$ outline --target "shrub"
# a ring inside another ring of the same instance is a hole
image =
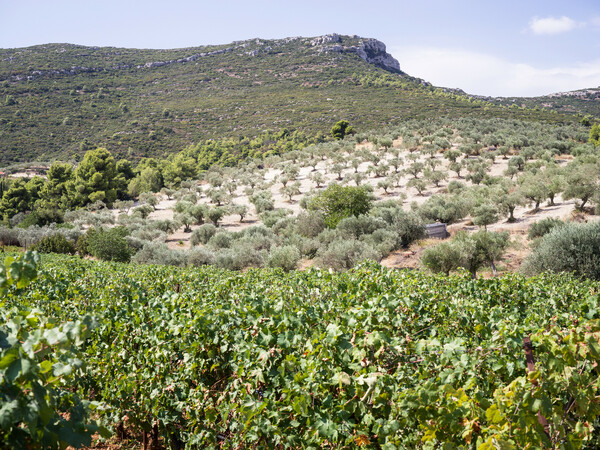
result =
[[[268,191],[261,191],[251,196],[250,201],[255,207],[256,214],[260,214],[266,211],[273,210],[274,208],[274,202],[272,198],[272,194]]]
[[[278,209],[262,212],[259,217],[261,221],[266,227],[270,228],[274,226],[279,220],[288,216],[292,214],[292,210],[285,208],[276,208]]]
[[[187,264],[190,266],[201,267],[199,266],[209,265],[213,264],[214,258],[214,253],[206,248],[193,248],[188,252],[187,259]]]
[[[63,235],[60,233],[55,233],[55,234],[43,237],[40,241],[32,247],[32,250],[36,250],[41,253],[50,253],[71,254],[75,254],[76,249],[74,244]]]
[[[258,251],[267,251],[274,245],[276,237],[271,230],[263,226],[253,226],[240,233],[235,233],[240,235],[236,241],[235,246],[246,246]]]
[[[32,212],[24,215],[19,222],[17,226],[20,228],[26,229],[32,226],[41,225],[42,225],[39,218],[38,214],[36,212]]]
[[[201,243],[206,245],[211,238],[215,235],[216,231],[216,227],[212,224],[204,224],[199,227],[195,230],[193,232],[191,236],[191,245],[195,246]]]
[[[214,260],[214,264],[218,267],[231,270],[242,270],[249,267],[260,267],[263,265],[265,256],[264,252],[257,251],[245,245],[243,245],[229,249],[225,249],[215,254]]]
[[[15,246],[19,246],[20,244],[19,238],[19,234],[18,230],[10,228],[4,227],[0,227],[0,243],[5,246],[8,245]]]
[[[321,254],[318,258],[317,265],[330,268],[341,271],[350,269],[360,262],[366,260],[370,260],[379,261],[380,257],[377,251],[367,244],[357,240],[352,239],[350,240],[338,240],[331,243]]]
[[[301,254],[305,256],[310,259],[313,259],[316,255],[318,251],[321,247],[321,245],[317,239],[311,238],[307,238],[305,239],[301,239],[297,244]]]
[[[139,264],[169,265],[172,266],[185,266],[187,261],[185,253],[181,251],[169,249],[167,245],[163,243],[157,243],[149,242],[144,245],[142,249],[133,256],[132,261]]]
[[[556,272],[573,272],[577,275],[593,279],[600,280],[600,221],[583,224],[569,223],[559,226],[555,226],[552,230],[542,237],[540,243],[526,259],[523,266],[522,271],[528,274],[537,274],[545,271]]]
[[[303,212],[298,215],[296,223],[296,229],[298,233],[302,236],[309,238],[316,237],[325,229],[325,225],[324,221],[323,216],[320,212],[314,211],[316,212]]]
[[[230,248],[232,243],[233,239],[232,233],[227,232],[223,231],[213,235],[208,242],[207,245],[215,249],[223,249]]]
[[[27,229],[18,229],[18,238],[20,246],[27,248],[35,244],[42,239],[46,235],[48,230],[40,227],[36,225],[28,227]]]
[[[488,232],[483,230],[472,234],[461,231],[449,242],[445,242],[425,250],[421,261],[423,265],[435,272],[442,272],[446,274],[455,269],[461,267],[469,271],[474,279],[477,272],[484,264],[489,264],[496,274],[495,262],[502,255],[510,243],[510,237],[508,232]]]
[[[451,194],[455,194],[459,193],[464,192],[467,188],[466,184],[460,181],[456,180],[451,180],[448,184],[447,188],[447,192]]]
[[[425,225],[421,217],[414,213],[405,211],[399,206],[386,206],[377,208],[373,211],[373,215],[381,218],[389,225],[389,229],[397,234],[398,241],[397,246],[407,247],[416,240],[424,238],[427,234]]]
[[[283,239],[288,239],[297,234],[296,229],[296,217],[290,216],[279,220],[273,225],[272,230],[277,236]]]
[[[377,229],[371,234],[362,236],[361,240],[372,247],[381,255],[386,255],[395,250],[400,246],[398,235],[393,231],[389,229]]]
[[[94,230],[90,229],[91,232],[87,238],[85,245],[88,252],[93,256],[99,259],[110,261],[128,262],[132,255],[132,250],[124,237],[128,235],[128,230],[123,227],[117,227],[107,230],[100,228]]]
[[[11,227],[15,227],[19,225],[27,216],[27,214],[23,212],[19,212],[13,216],[9,219],[9,223]]]
[[[132,213],[134,215],[138,215],[144,219],[148,217],[153,211],[154,213],[154,209],[151,205],[145,204],[133,208]]]
[[[287,245],[288,246],[278,247],[272,249],[267,262],[267,266],[273,268],[281,268],[285,271],[295,270],[301,257],[299,250],[295,246]]]
[[[308,200],[307,206],[310,211],[318,211],[322,213],[325,225],[330,228],[335,228],[342,219],[352,216],[358,216],[362,214],[367,214],[371,208],[373,201],[373,197],[368,187],[362,186],[341,186],[337,184],[331,184],[327,189]]]
[[[208,219],[212,221],[215,226],[218,226],[218,223],[222,218],[225,215],[226,211],[224,208],[220,207],[214,207],[212,208],[208,208],[206,211],[206,217],[208,217]]]
[[[159,229],[154,228],[150,226],[140,228],[136,230],[131,233],[131,237],[142,240],[151,241],[160,241],[165,242],[167,239],[167,234]]]
[[[448,276],[451,271],[459,267],[462,256],[460,247],[453,242],[443,242],[437,245],[425,249],[421,258],[421,264],[430,270],[435,273],[443,273]]]
[[[433,195],[418,208],[418,213],[426,220],[433,222],[439,221],[440,222],[450,224],[458,221],[464,218],[469,213],[469,204],[467,200],[458,195]]]
[[[559,227],[565,225],[565,223],[559,219],[553,218],[546,218],[532,224],[531,225],[528,232],[528,239],[532,240],[538,238],[542,237],[547,234],[556,227]]]
[[[382,218],[361,215],[357,217],[350,217],[342,219],[338,224],[336,228],[340,234],[345,237],[358,239],[363,235],[368,235],[379,229],[386,228],[387,224]]]

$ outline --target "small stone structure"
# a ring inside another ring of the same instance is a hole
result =
[[[446,223],[435,223],[433,224],[427,224],[426,227],[429,237],[432,238],[444,239],[449,238],[450,234],[447,230]]]

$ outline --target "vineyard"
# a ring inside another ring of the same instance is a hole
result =
[[[31,254],[16,260],[9,259],[0,286],[5,292],[0,304],[0,449],[89,445],[92,433],[108,436],[126,446],[185,448],[505,448],[597,448],[600,342],[600,284],[561,274],[528,279],[517,275],[474,280],[466,273],[448,277],[387,269],[367,263],[345,273],[310,269],[304,272],[256,269],[242,273],[207,267],[197,269],[95,262],[67,256],[44,256],[40,263]]]

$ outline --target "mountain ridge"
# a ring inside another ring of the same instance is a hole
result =
[[[194,62],[200,58],[218,55],[241,50],[248,56],[257,56],[261,53],[267,53],[273,50],[272,45],[280,46],[296,40],[308,43],[320,53],[354,53],[366,62],[395,73],[401,73],[399,62],[386,51],[385,43],[373,38],[365,38],[355,35],[350,38],[357,42],[352,45],[345,45],[341,35],[333,33],[315,37],[296,37],[272,40],[267,40],[256,38],[243,41],[235,41],[230,44],[223,44],[215,47],[223,47],[214,50],[194,53],[188,56],[169,60],[150,61],[134,64],[122,64],[110,67],[89,67],[76,65],[66,68],[42,71],[38,70],[31,71],[28,75],[22,73],[9,76],[12,80],[19,81],[24,79],[33,80],[40,76],[53,75],[74,75],[78,73],[89,73],[114,70],[153,68],[172,64]],[[212,46],[187,47],[179,49],[125,49],[117,47],[102,47],[63,43],[50,43],[15,49],[2,49],[10,51],[23,51],[56,47],[61,47],[61,53],[66,51],[65,47],[95,50],[103,48],[119,50],[135,50],[157,52],[165,52],[189,50],[190,52]],[[10,62],[14,60],[14,56],[4,57],[0,62]],[[259,47],[252,50],[245,50],[252,42]],[[0,82],[9,77],[3,73],[4,79],[0,74]],[[259,46],[272,43],[264,49]],[[78,56],[88,57],[87,53]]]
[[[228,44],[157,50],[82,46],[70,44],[47,44],[18,49],[0,49],[0,164],[37,160],[78,158],[88,149],[101,146],[122,157],[133,159],[171,154],[202,140],[244,136],[250,139],[267,131],[293,130],[307,134],[325,136],[336,121],[347,119],[361,132],[396,124],[405,119],[435,117],[509,117],[529,120],[574,121],[570,116],[540,111],[517,110],[437,89],[425,81],[402,72],[399,63],[386,51],[385,44],[375,39],[330,34],[316,37],[296,37],[274,40],[256,38]]]

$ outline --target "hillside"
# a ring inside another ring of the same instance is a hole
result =
[[[589,115],[596,118],[600,117],[600,88],[590,88],[572,91],[555,93],[543,96],[533,97],[483,97],[479,96],[473,97],[488,102],[509,107],[514,104],[520,107],[531,108],[537,108],[543,110],[551,110],[563,114],[574,114]]]
[[[279,40],[256,39],[224,45],[167,50],[145,50],[53,44],[0,51],[0,164],[5,165],[13,162],[78,157],[88,149],[103,145],[115,154],[134,160],[180,151],[187,145],[205,139],[246,136],[251,138],[265,131],[297,130],[308,135],[327,134],[333,123],[345,118],[362,131],[397,123],[408,118],[451,117],[497,117],[572,122],[573,117],[549,111],[533,111],[499,106],[435,88],[402,72],[399,63],[386,53],[384,44],[373,39],[333,35],[314,38],[291,38]]]

